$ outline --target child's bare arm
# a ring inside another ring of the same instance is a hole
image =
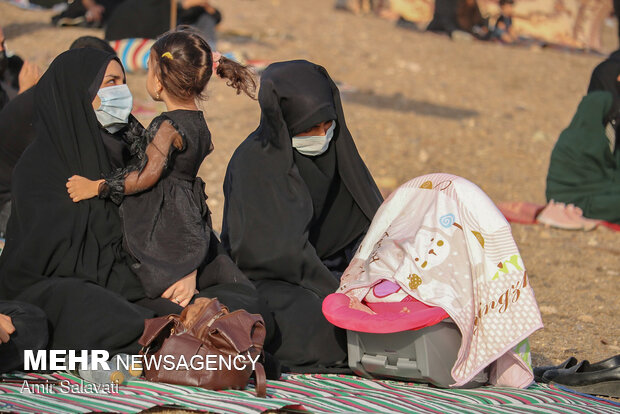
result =
[[[72,200],[77,203],[77,202],[88,199],[98,196],[99,192],[99,186],[106,180],[98,180],[94,181],[78,175],[73,175],[75,176],[70,177],[66,185],[69,194]]]
[[[99,186],[97,195],[101,198],[109,198],[117,204],[120,204],[124,195],[129,195],[138,193],[147,190],[155,185],[160,179],[166,165],[170,153],[175,148],[181,150],[184,146],[184,142],[182,137],[169,121],[163,121],[159,127],[153,138],[144,151],[140,157],[146,163],[141,166],[133,165],[124,170],[118,171],[101,182]]]

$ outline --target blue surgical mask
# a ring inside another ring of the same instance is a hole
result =
[[[317,156],[326,152],[333,137],[335,126],[336,128],[336,121],[332,121],[331,125],[324,136],[296,136],[292,138],[292,146],[300,153],[307,156]]]
[[[97,118],[102,127],[112,133],[116,132],[122,128],[128,122],[128,118],[131,112],[133,104],[133,98],[126,84],[100,88],[97,94],[101,101],[101,105],[95,112]]]

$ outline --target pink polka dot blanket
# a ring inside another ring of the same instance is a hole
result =
[[[380,207],[356,255],[343,275],[338,291],[324,300],[323,311],[329,322],[346,329],[361,330],[368,332],[385,333],[431,325],[449,315],[462,333],[462,340],[457,359],[451,371],[456,387],[466,384],[485,368],[489,366],[489,380],[492,385],[524,388],[533,381],[528,336],[544,326],[525,267],[507,221],[490,199],[478,186],[461,177],[439,173],[418,177],[399,187]]]

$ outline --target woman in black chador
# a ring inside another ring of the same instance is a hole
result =
[[[14,169],[12,185],[12,208],[5,249],[0,257],[0,298],[18,300],[36,305],[45,311],[52,329],[50,347],[58,349],[106,349],[112,352],[134,352],[138,350],[137,340],[143,331],[144,319],[155,316],[153,312],[130,302],[144,297],[144,292],[137,278],[130,269],[127,258],[121,247],[122,234],[117,207],[111,201],[94,199],[75,205],[68,196],[65,185],[67,178],[75,174],[96,178],[111,171],[112,140],[107,139],[97,120],[93,103],[99,89],[107,85],[124,83],[123,69],[113,55],[94,49],[87,48],[67,51],[57,57],[35,87],[34,103],[36,138],[24,152]],[[114,66],[116,71],[107,71]]]
[[[193,287],[187,300],[158,297],[174,280],[157,279],[144,287],[132,271],[138,265],[122,248],[122,231],[118,207],[108,198],[93,198],[74,203],[67,193],[67,178],[78,175],[94,182],[123,163],[125,140],[134,139],[132,147],[143,147],[141,125],[130,125],[128,133],[121,137],[109,133],[110,128],[117,129],[117,123],[106,124],[110,118],[101,114],[103,104],[95,112],[95,96],[108,96],[114,85],[124,90],[124,74],[118,60],[111,55],[90,49],[64,52],[55,60],[37,86],[35,92],[35,105],[37,137],[20,158],[13,175],[13,202],[6,248],[0,259],[0,298],[15,299],[37,305],[45,311],[52,325],[51,348],[70,349],[107,349],[113,354],[120,351],[138,352],[137,339],[142,333],[145,318],[179,312],[195,294]],[[209,229],[206,233],[196,235],[195,245],[207,246],[196,265],[198,297],[216,297],[232,310],[243,308],[255,314],[261,311],[256,289],[229,259]],[[168,247],[168,259],[176,254],[181,265],[185,265],[178,248],[194,254],[196,250],[171,237],[162,241]],[[114,104],[117,109],[123,107],[128,113],[132,106],[126,90]],[[201,187],[178,183],[179,192],[189,187],[200,193]],[[207,129],[204,143],[205,151],[209,150],[211,142]],[[269,315],[265,314],[268,332],[273,332]],[[157,194],[141,199],[142,203],[158,199]],[[130,221],[128,232],[141,223]],[[146,220],[136,233],[152,223]],[[204,194],[195,194],[204,204]],[[202,112],[191,114],[202,120]],[[181,121],[171,113],[170,120]],[[201,208],[198,201],[194,208]],[[168,192],[176,191],[168,186]]]
[[[237,149],[228,166],[224,185],[225,203],[222,239],[240,269],[253,280],[274,315],[280,340],[270,350],[291,370],[308,372],[346,366],[346,338],[343,332],[327,322],[320,311],[323,298],[338,288],[339,278],[357,248],[382,200],[376,185],[358,153],[345,121],[338,89],[324,68],[306,61],[290,61],[270,65],[262,76],[259,100],[262,113],[259,127]]]
[[[168,33],[158,38],[151,49],[146,86],[147,91],[154,100],[164,102],[167,110],[152,121],[146,132],[126,138],[133,141],[131,149],[135,157],[127,166],[116,171],[105,179],[95,180],[76,175],[68,179],[67,190],[74,202],[83,203],[94,197],[107,198],[120,204],[124,237],[123,245],[136,261],[132,268],[140,280],[147,297],[137,303],[161,314],[178,313],[197,297],[217,298],[232,310],[243,308],[255,314],[260,311],[258,295],[254,286],[230,259],[212,230],[204,190],[204,182],[196,175],[205,157],[213,150],[211,135],[202,111],[197,106],[197,101],[204,99],[203,91],[214,74],[226,79],[229,85],[252,96],[255,86],[252,74],[246,67],[220,56],[214,59],[210,47],[199,33],[189,30],[181,30]],[[268,334],[272,332],[269,313],[265,318]]]

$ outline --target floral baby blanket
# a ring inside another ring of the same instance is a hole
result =
[[[485,368],[489,367],[489,383],[500,386],[525,387],[533,381],[527,337],[543,326],[541,317],[525,267],[507,221],[486,194],[478,187],[464,178],[447,174],[430,174],[411,180],[394,191],[379,209],[356,255],[343,275],[338,293],[345,294],[358,303],[368,300],[377,301],[374,287],[387,281],[397,284],[402,292],[427,305],[443,308],[457,325],[462,335],[462,342],[452,373],[456,386],[462,386],[470,381]]]

